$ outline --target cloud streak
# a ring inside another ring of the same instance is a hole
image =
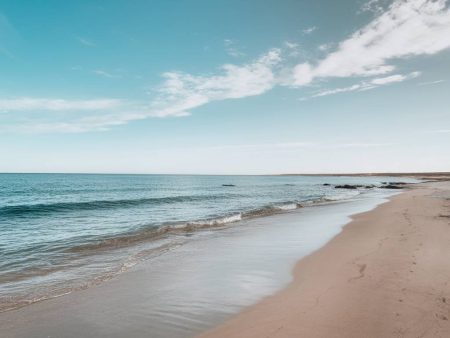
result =
[[[408,80],[413,79],[420,76],[420,72],[413,72],[406,75],[397,74],[389,76],[375,78],[369,81],[363,81],[357,84],[352,85],[347,87],[338,88],[327,90],[323,90],[311,96],[314,97],[319,97],[336,94],[348,92],[359,91],[364,91],[377,88],[377,87],[391,84],[401,82]]]
[[[122,76],[115,74],[102,70],[98,69],[99,70],[94,70],[93,73],[99,76],[100,76],[108,78],[119,78]]]
[[[20,97],[22,98],[4,99],[0,99],[0,111],[57,111],[80,110],[97,110],[114,109],[119,107],[123,104],[121,100],[115,99],[104,99],[82,100],[70,100],[46,98],[36,98]]]
[[[423,86],[432,85],[443,83],[446,81],[444,80],[435,80],[437,81],[432,81],[422,82],[417,85]]]

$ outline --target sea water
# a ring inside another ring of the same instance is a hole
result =
[[[240,221],[280,213],[291,212],[297,209],[352,199],[366,198],[385,190],[380,188],[336,189],[337,184],[379,185],[384,181],[399,180],[385,177],[268,176],[136,175],[44,174],[0,174],[0,311],[11,309],[101,283],[133,267],[141,261],[160,256],[167,250],[204,234],[204,230],[222,229],[232,225],[239,227]]]

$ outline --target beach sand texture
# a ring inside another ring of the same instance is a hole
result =
[[[403,337],[450,337],[450,182],[438,182],[418,185],[369,212],[354,216],[352,222],[326,246],[298,262],[294,272],[294,280],[287,288],[249,308],[217,328],[203,334],[201,338],[240,337]]]

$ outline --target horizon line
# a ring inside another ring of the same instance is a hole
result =
[[[365,172],[343,173],[287,173],[265,174],[222,174],[182,173],[140,173],[112,172],[111,173],[105,172],[62,172],[0,172],[0,175],[6,174],[40,175],[117,175],[151,175],[160,176],[164,175],[169,176],[411,176],[434,175],[444,176],[445,175],[450,175],[450,171],[437,171],[433,172],[427,171],[420,172],[419,170],[415,172]]]

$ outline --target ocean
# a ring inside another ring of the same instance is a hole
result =
[[[299,209],[310,208],[373,196],[387,196],[389,190],[377,188],[371,189],[362,187],[354,190],[336,189],[334,185],[341,184],[379,185],[384,181],[398,181],[398,178],[378,177],[275,176],[132,175],[60,174],[0,174],[0,311],[4,311],[99,284],[133,268],[137,264],[162,255],[173,247],[182,245],[200,236],[207,236],[211,233],[220,234],[221,229],[240,226],[243,221],[276,214],[294,212]]]

